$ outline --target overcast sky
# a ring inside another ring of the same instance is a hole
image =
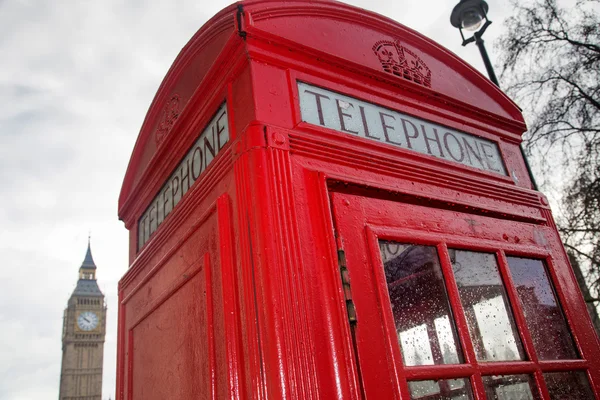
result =
[[[109,305],[104,370],[103,399],[114,398],[116,353],[117,282],[127,269],[127,232],[117,217],[117,198],[130,155],[145,114],[162,79],[179,51],[196,31],[213,15],[230,3],[218,0],[172,1],[144,0],[117,1],[113,0],[0,0],[0,387],[0,400],[36,400],[57,399],[60,375],[62,314],[78,277],[78,269],[85,255],[88,232],[92,235],[92,251],[98,268],[96,277]],[[407,0],[381,1],[354,0],[349,3],[383,14],[425,34],[465,59],[480,71],[485,71],[475,45],[461,47],[459,32],[449,24],[449,15],[456,2],[445,0],[413,1]],[[502,20],[512,11],[506,2],[489,0],[490,18],[495,22],[486,33],[489,54],[494,61],[493,39],[502,31]]]

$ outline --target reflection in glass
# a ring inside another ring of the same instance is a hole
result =
[[[531,334],[538,357],[543,360],[554,359],[573,359],[578,358],[572,339],[563,314],[547,274],[544,263],[540,260],[512,257],[507,257],[510,271],[522,304],[527,324]]]
[[[428,400],[432,399],[439,400],[469,400],[473,399],[470,387],[467,379],[449,379],[445,380],[438,380],[412,381],[408,382],[409,390],[411,395],[411,399],[420,399],[425,398]]]
[[[433,356],[429,342],[429,338],[426,324],[422,324],[418,326],[398,332],[399,339],[401,344],[405,365],[434,365]]]
[[[595,399],[590,387],[585,373],[580,371],[569,371],[571,372],[543,373],[545,379],[551,400],[586,400]]]
[[[483,378],[486,394],[486,399],[491,400],[539,400],[539,396],[535,384],[533,377],[526,375],[504,375],[502,376],[484,376]]]
[[[380,248],[393,315],[404,362],[406,366],[462,363],[462,354],[458,345],[456,330],[450,313],[448,300],[436,248],[432,246],[426,246],[403,244],[387,241],[379,241]]]
[[[470,334],[478,360],[485,361],[520,360],[524,358],[521,344],[498,269],[495,254],[482,253],[460,250],[449,250],[452,265],[466,317]]]

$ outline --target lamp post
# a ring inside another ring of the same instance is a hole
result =
[[[463,41],[461,46],[465,46],[471,42],[475,42],[479,50],[487,71],[489,78],[496,86],[500,87],[499,83],[488,55],[482,37],[486,30],[492,22],[487,18],[488,4],[483,0],[460,0],[460,2],[456,5],[452,11],[450,21],[453,26],[459,29]],[[534,190],[538,190],[537,184],[534,178],[529,163],[521,144],[519,147]],[[469,32],[474,32],[471,37],[466,38],[463,30]]]
[[[453,9],[450,20],[452,25],[459,29],[463,40],[462,45],[465,46],[474,41],[478,47],[485,65],[488,75],[491,81],[499,87],[499,84],[488,55],[482,37],[486,30],[492,22],[487,18],[488,4],[483,0],[461,0]],[[463,31],[473,32],[473,37],[465,38]]]

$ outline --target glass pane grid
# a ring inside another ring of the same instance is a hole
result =
[[[551,400],[561,400],[565,399],[574,400],[593,400],[595,397],[591,389],[586,373],[582,371],[569,371],[565,372],[549,372],[543,374]]]
[[[449,248],[448,252],[460,298],[466,318],[470,336],[478,361],[501,361],[522,360],[526,358],[523,349],[518,329],[513,317],[512,309],[500,273],[496,254],[483,252]]]
[[[462,351],[458,343],[456,330],[448,302],[448,298],[436,246],[408,244],[389,241],[379,241],[380,252],[384,267],[385,278],[397,335],[404,366],[455,364],[463,362]]]
[[[483,379],[485,389],[486,399],[493,400],[540,400],[539,393],[533,376],[525,374],[521,374],[519,375],[496,375],[484,376]]]
[[[525,322],[522,329],[527,331],[531,338],[536,356],[541,360],[559,360],[578,359],[579,355],[576,349],[572,336],[548,273],[546,263],[539,259],[510,256],[506,256],[506,261],[511,279],[511,285],[517,294],[519,307],[523,314]]]
[[[446,293],[439,296],[445,298],[447,314],[427,325],[414,326],[412,331],[397,332],[404,366],[408,370],[431,371],[420,375],[424,378],[408,380],[409,391],[413,399],[486,399],[515,400],[563,399],[564,392],[559,388],[561,383],[567,382],[577,395],[574,399],[584,399],[591,391],[583,366],[572,366],[578,370],[561,373],[548,372],[563,364],[559,357],[546,357],[543,365],[538,364],[535,341],[532,337],[517,286],[514,282],[508,259],[519,257],[506,256],[502,250],[487,252],[448,248],[444,242],[436,246],[425,246],[437,261],[438,266],[436,272]],[[456,278],[456,258],[451,256],[451,251],[485,254],[483,265],[488,264],[487,272],[477,277],[474,282],[462,282]],[[435,365],[458,364],[471,367],[473,371],[459,378],[441,379]],[[426,351],[427,345],[423,339],[427,336],[453,337],[453,347],[434,356],[432,350]],[[485,375],[484,371],[493,365],[500,370],[515,371],[505,375]],[[487,317],[495,320],[491,325],[478,332],[470,324],[480,325]],[[555,297],[555,307],[562,312],[549,276],[547,280]],[[388,282],[388,289],[405,284],[401,279],[396,283]],[[456,382],[467,382],[462,392],[452,392],[461,384]],[[478,296],[468,292],[477,292],[477,279],[483,283]],[[568,327],[556,329],[567,333],[572,344],[572,337]],[[473,334],[479,335],[479,349],[474,345]],[[569,359],[578,358],[577,352],[571,352]],[[570,346],[566,343],[560,351],[567,352]],[[489,397],[491,388],[495,391],[497,397]],[[553,382],[545,383],[552,376],[558,376]],[[500,320],[491,315],[497,313],[501,315]],[[422,276],[430,276],[431,273],[420,272]],[[510,337],[509,340],[499,340],[498,337]],[[544,304],[551,305],[548,296]],[[471,316],[467,316],[466,308],[470,309]],[[405,349],[413,349],[412,356]],[[523,364],[522,368],[516,367],[515,363]],[[554,321],[560,320],[554,312]],[[461,299],[461,288],[465,299]],[[564,314],[560,314],[566,324]],[[383,252],[381,258],[385,262]],[[486,280],[494,275],[494,279]]]
[[[457,327],[461,345],[463,349],[465,358],[465,362],[473,367],[477,368],[477,360],[474,347],[469,336],[468,323],[465,315],[465,311],[461,302],[458,287],[454,275],[452,267],[452,262],[450,258],[448,248],[445,243],[443,243],[437,246],[441,254],[441,264],[449,294],[450,302]]]
[[[472,400],[473,396],[469,379],[460,378],[458,379],[447,379],[431,380],[409,381],[408,383],[411,399],[420,400]]]
[[[506,254],[502,251],[498,252],[500,270],[503,278],[504,283],[513,311],[519,329],[520,335],[522,339],[525,352],[528,359],[536,363],[538,362],[538,357],[535,350],[531,334],[527,328],[525,316],[523,312],[517,291],[511,274],[509,268]]]

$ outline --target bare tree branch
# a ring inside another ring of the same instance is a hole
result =
[[[600,9],[598,0],[578,0],[576,6],[566,10],[558,7],[556,0],[513,0],[514,15],[506,21],[506,32],[497,43],[501,53],[501,77],[506,90],[522,107],[530,129],[525,137],[527,153],[534,155],[545,179],[545,188],[550,189],[548,182],[554,181],[553,186],[562,192],[561,211],[557,220],[559,231],[574,265],[580,267],[587,284],[583,291],[588,302],[600,302]],[[561,183],[553,179],[558,170],[567,179]]]

